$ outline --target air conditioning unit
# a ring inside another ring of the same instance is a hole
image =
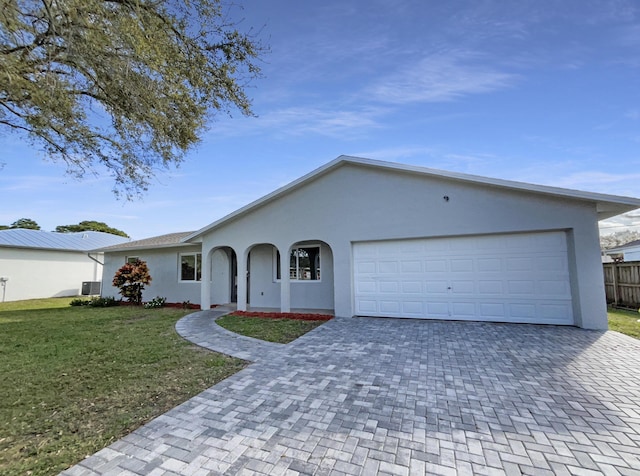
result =
[[[82,282],[82,288],[81,294],[84,295],[99,295],[101,290],[101,282],[99,281],[93,281],[91,282]]]

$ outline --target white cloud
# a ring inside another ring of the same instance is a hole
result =
[[[361,134],[372,129],[378,129],[382,126],[379,120],[386,112],[383,108],[338,109],[299,106],[280,109],[267,112],[262,114],[257,118],[251,118],[240,122],[236,121],[228,121],[217,125],[214,130],[216,135],[235,136],[267,132],[283,136],[297,136],[305,134],[312,134],[340,138]]]
[[[458,51],[446,51],[430,55],[387,76],[374,83],[366,91],[371,98],[384,103],[398,104],[451,101],[466,95],[473,94],[486,93],[512,86],[519,77],[514,74],[502,72],[482,63],[482,58],[475,54]]]
[[[633,231],[640,231],[640,214],[637,210],[635,211],[629,212],[603,221],[599,223],[599,228],[602,235],[606,235],[626,230]]]

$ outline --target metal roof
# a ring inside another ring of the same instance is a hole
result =
[[[8,229],[6,230],[0,230],[0,247],[24,248],[58,250],[83,251],[87,251],[126,242],[130,239],[107,233],[92,231],[88,231],[69,233],[50,232],[38,230],[24,229]]]
[[[134,250],[164,248],[179,246],[188,246],[189,244],[182,243],[181,240],[185,237],[191,235],[194,231],[190,231],[186,232],[180,232],[161,235],[135,241],[131,241],[97,249],[96,251],[105,252]]]
[[[619,246],[609,249],[603,251],[608,254],[614,252],[621,252],[626,250],[630,248],[640,247],[640,240],[635,240]]]

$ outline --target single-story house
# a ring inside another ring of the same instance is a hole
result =
[[[63,233],[26,229],[9,229],[0,231],[0,302],[29,299],[80,295],[83,291],[83,283],[90,283],[89,294],[98,294],[102,275],[103,253],[89,251],[98,248],[125,242],[128,238],[101,232],[88,231],[73,233]]]
[[[119,290],[111,285],[117,270],[126,263],[140,259],[147,263],[152,279],[151,284],[144,286],[143,299],[147,301],[157,296],[166,298],[168,303],[184,303],[201,304],[201,267],[202,263],[201,252],[202,248],[200,243],[186,243],[181,241],[195,232],[190,231],[168,234],[106,247],[99,250],[105,254],[104,262],[103,279],[104,284],[102,295],[117,297]],[[218,304],[231,302],[230,298],[224,301],[221,296]]]
[[[608,328],[597,222],[640,207],[640,199],[549,187],[353,157],[343,156],[197,231],[128,243],[101,250],[105,253],[105,284],[127,259],[138,257],[148,262],[153,281],[143,296],[147,300],[159,294],[172,302],[190,301],[206,308],[213,304],[236,303],[238,308],[275,308],[287,313],[293,308],[334,310],[335,315],[466,320],[573,325],[593,329]],[[118,290],[105,286],[103,294],[116,295]]]
[[[617,261],[622,261],[626,262],[633,261],[640,261],[640,240],[636,240],[631,242],[630,242],[612,249],[604,250],[602,254],[610,259],[606,262]]]

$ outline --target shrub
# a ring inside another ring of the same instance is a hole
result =
[[[70,303],[71,306],[78,306],[101,307],[110,307],[117,306],[121,303],[113,297],[95,297],[91,299],[85,299],[79,298],[73,299]]]
[[[157,296],[150,301],[144,304],[144,308],[147,309],[159,308],[164,307],[164,306],[166,302],[166,298],[158,296]]]
[[[109,296],[107,297],[94,298],[89,301],[88,305],[92,307],[110,307],[117,306],[121,303],[113,297]]]
[[[114,276],[112,285],[120,289],[119,293],[132,304],[138,305],[142,304],[142,292],[146,284],[149,284],[152,280],[146,262],[138,259],[131,263],[127,263],[120,268]]]

